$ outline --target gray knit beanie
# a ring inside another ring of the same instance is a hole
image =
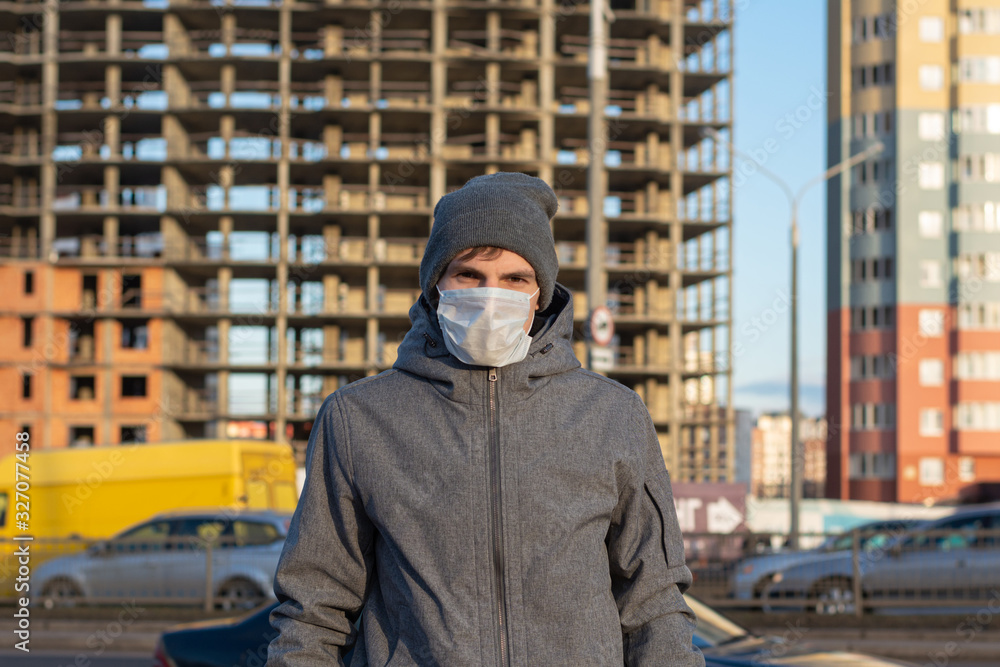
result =
[[[442,197],[434,208],[434,222],[420,266],[420,285],[429,303],[436,303],[436,284],[451,261],[465,249],[483,246],[491,246],[511,251],[521,256],[534,268],[540,289],[539,308],[544,310],[551,302],[558,269],[558,263],[550,222],[558,207],[558,200],[552,189],[541,179],[520,173],[500,172],[473,178],[461,188]]]

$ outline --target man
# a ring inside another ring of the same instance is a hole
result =
[[[544,181],[523,174],[501,173],[476,178],[439,201],[420,270],[421,296],[410,312],[411,324],[392,370],[351,384],[328,396],[315,421],[307,454],[307,477],[274,580],[279,604],[270,619],[279,634],[270,644],[268,667],[301,667],[340,663],[343,651],[355,644],[352,665],[574,665],[703,665],[703,657],[691,644],[694,617],[681,595],[690,583],[668,477],[648,411],[634,392],[602,376],[581,369],[573,353],[571,294],[555,281],[558,265],[550,223],[558,201]]]

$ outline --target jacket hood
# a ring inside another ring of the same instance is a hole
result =
[[[393,368],[428,379],[442,394],[453,400],[467,402],[472,400],[471,382],[482,383],[481,373],[489,370],[485,367],[468,365],[458,360],[447,349],[435,310],[422,294],[409,311],[411,326],[399,347]],[[572,350],[573,318],[572,299],[568,289],[556,282],[552,302],[548,308],[536,313],[536,320],[541,319],[541,325],[536,321],[532,327],[535,331],[526,359],[498,369],[507,391],[512,393],[515,400],[524,398],[545,385],[553,375],[579,368],[580,364]]]

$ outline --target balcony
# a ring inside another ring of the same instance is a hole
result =
[[[120,236],[111,248],[102,235],[89,234],[53,239],[53,249],[57,254],[58,261],[65,262],[81,261],[85,262],[105,258],[117,261],[123,259],[135,259],[144,262],[161,257],[164,251],[163,241],[160,232],[130,236]]]
[[[0,257],[12,259],[39,259],[41,255],[41,244],[37,237],[18,237],[0,236]]]
[[[218,341],[202,339],[190,339],[186,338],[180,341],[173,341],[169,344],[164,346],[165,356],[164,363],[168,365],[189,366],[205,366],[219,363],[219,356]]]
[[[52,207],[57,213],[65,211],[84,212],[105,212],[109,211],[147,213],[165,211],[166,197],[166,189],[164,185],[152,186],[124,186],[117,193],[101,186],[90,186],[75,185],[71,186],[57,186]]]

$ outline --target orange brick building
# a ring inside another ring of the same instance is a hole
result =
[[[829,426],[827,495],[834,498],[910,502],[933,502],[958,496],[968,485],[1000,481],[1000,97],[1000,1],[952,2],[886,3],[875,0],[829,0],[829,163],[836,163],[881,141],[885,150],[829,184],[827,418]]]

